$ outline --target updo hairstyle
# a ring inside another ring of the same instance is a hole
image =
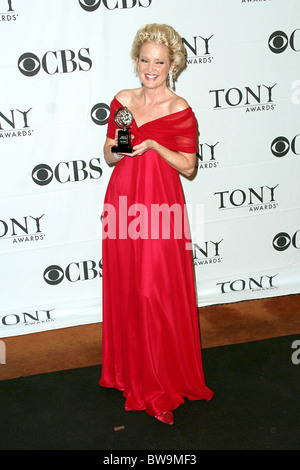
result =
[[[186,65],[186,51],[180,36],[172,27],[167,25],[154,23],[155,24],[148,24],[139,29],[133,41],[131,52],[131,57],[137,73],[138,63],[141,47],[146,42],[153,42],[157,44],[161,44],[166,45],[169,51],[170,63],[174,66],[173,73],[174,81]]]

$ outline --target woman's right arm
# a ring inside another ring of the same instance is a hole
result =
[[[121,154],[114,154],[111,150],[111,149],[115,144],[116,146],[115,140],[111,139],[107,137],[105,142],[103,150],[104,150],[104,158],[106,162],[108,165],[112,165],[120,161],[123,157]],[[114,156],[117,155],[118,155],[118,157]]]

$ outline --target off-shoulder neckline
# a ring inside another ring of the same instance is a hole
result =
[[[154,119],[147,122],[143,124],[139,125],[138,124],[134,117],[134,121],[136,125],[139,129],[144,126],[148,124],[153,123],[157,121],[159,121],[167,117],[173,116],[187,111],[188,110],[192,109],[191,108],[189,105],[188,107],[182,110],[165,115],[159,118]],[[124,106],[115,96],[114,98],[122,107]]]

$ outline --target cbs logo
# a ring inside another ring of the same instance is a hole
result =
[[[89,56],[89,48],[81,48],[77,54],[71,50],[49,51],[44,54],[41,61],[38,56],[30,52],[23,53],[18,60],[18,67],[20,72],[27,77],[31,77],[37,75],[42,68],[47,74],[52,75],[59,73],[71,73],[77,70],[82,71],[86,71],[90,70],[92,66],[92,62]]]
[[[102,259],[97,263],[92,260],[85,260],[87,261],[71,262],[64,270],[61,266],[55,265],[48,266],[44,271],[43,276],[46,283],[53,286],[59,284],[66,278],[69,282],[74,283],[79,281],[83,281],[92,280],[98,277],[102,277]]]

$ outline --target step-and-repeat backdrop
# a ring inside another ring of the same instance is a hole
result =
[[[101,214],[104,195],[112,169],[105,164],[102,152],[111,100],[119,89],[140,87],[131,63],[130,48],[137,29],[144,24],[154,22],[171,24],[180,34],[187,49],[187,66],[176,84],[176,92],[187,100],[195,112],[200,132],[197,158],[198,174],[190,181],[182,177],[193,237],[192,246],[199,306],[299,293],[300,205],[299,176],[300,160],[300,0],[85,0],[0,0],[0,194],[0,338],[102,321],[102,297]],[[204,217],[203,231],[200,226],[198,209]]]

